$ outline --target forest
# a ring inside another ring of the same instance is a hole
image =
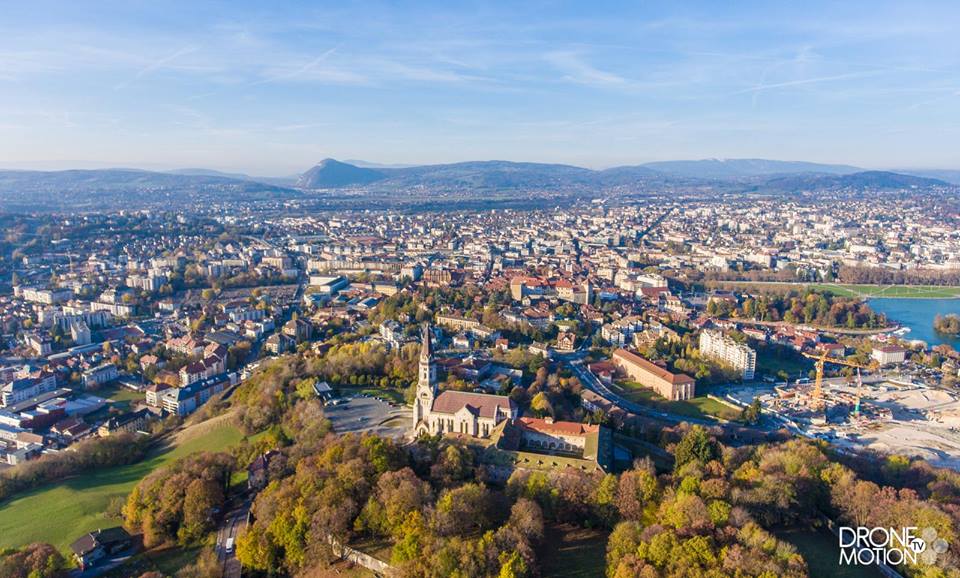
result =
[[[674,468],[657,471],[648,459],[639,459],[628,471],[593,474],[577,470],[516,470],[505,483],[498,482],[471,448],[450,440],[426,437],[409,447],[372,435],[332,435],[319,402],[300,393],[304,366],[280,362],[263,370],[270,377],[235,400],[242,424],[266,405],[271,413],[272,437],[235,452],[240,468],[273,443],[285,457],[270,473],[270,482],[253,505],[254,522],[238,540],[237,555],[247,565],[265,575],[311,576],[335,559],[333,544],[380,544],[385,558],[405,576],[536,576],[543,561],[545,528],[570,523],[609,532],[606,549],[607,576],[805,576],[807,567],[793,547],[773,536],[776,529],[817,525],[823,516],[854,525],[912,525],[936,527],[939,535],[951,542],[960,521],[960,474],[930,467],[926,462],[898,457],[858,459],[833,453],[827,444],[802,440],[763,445],[723,446],[712,432],[699,426],[664,428],[658,444],[674,456]],[[908,577],[958,576],[950,553],[945,568],[902,568]],[[534,379],[550,392],[552,377],[545,369]]]
[[[810,324],[825,327],[841,327],[850,329],[873,328],[881,328],[887,325],[886,317],[873,311],[868,304],[856,298],[842,297],[809,289],[802,292],[792,291],[785,294],[763,294],[747,297],[737,304],[721,300],[711,300],[707,307],[707,313],[714,316],[762,321]]]
[[[331,350],[326,356],[293,355],[261,367],[220,409],[230,411],[234,422],[249,433],[259,433],[225,453],[197,453],[154,471],[133,488],[121,510],[125,527],[142,535],[144,544],[201,548],[194,561],[178,573],[179,578],[216,575],[218,565],[210,541],[233,492],[228,482],[266,450],[280,451],[267,470],[267,483],[252,505],[252,523],[239,535],[235,552],[252,576],[319,576],[337,559],[336,545],[371,546],[404,577],[536,577],[543,565],[548,530],[565,525],[595,529],[606,535],[605,572],[609,578],[634,576],[799,577],[808,573],[805,561],[793,547],[773,534],[782,528],[808,528],[826,517],[848,525],[933,527],[947,542],[955,542],[960,521],[960,474],[901,457],[857,458],[834,453],[827,444],[799,439],[771,444],[727,446],[719,442],[714,432],[699,426],[665,427],[651,438],[674,458],[672,468],[640,456],[626,471],[590,472],[575,468],[515,469],[506,480],[488,467],[473,447],[452,439],[426,436],[409,445],[370,434],[334,435],[310,381],[342,367],[344,353]],[[45,544],[35,544],[2,554],[0,576],[49,577],[64,576],[65,561]],[[532,392],[531,412],[563,415],[566,395],[576,395],[575,382],[542,366],[524,391]],[[905,567],[900,570],[909,578],[958,576],[956,553],[948,552],[936,567]],[[359,356],[358,367],[378,356],[371,350]],[[538,396],[550,402],[541,408]]]

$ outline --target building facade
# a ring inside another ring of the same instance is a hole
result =
[[[436,368],[432,354],[432,340],[429,326],[425,325],[423,331],[421,352],[419,362],[417,392],[414,403],[412,428],[416,433],[441,434],[452,433],[484,438],[489,437],[495,427],[503,421],[514,419],[518,416],[518,407],[509,397],[503,396],[456,391],[446,391],[438,393]]]
[[[699,349],[704,356],[731,366],[740,372],[744,380],[751,380],[755,377],[756,361],[756,351],[745,344],[741,344],[717,330],[708,329],[701,332],[699,339]]]
[[[675,374],[639,356],[624,349],[618,349],[614,354],[612,360],[617,366],[628,378],[637,382],[643,386],[652,389],[665,398],[671,400],[687,400],[695,397],[695,380],[684,374]]]

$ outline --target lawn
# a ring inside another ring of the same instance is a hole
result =
[[[341,396],[358,395],[366,395],[372,397],[379,397],[384,399],[389,402],[402,405],[405,404],[404,396],[403,392],[395,389],[388,388],[366,387],[337,387],[336,390]]]
[[[558,578],[600,578],[604,576],[606,560],[605,559],[608,533],[595,529],[585,529],[573,525],[565,524],[552,526],[547,529],[544,551],[539,558],[544,562],[542,575]]]
[[[955,298],[960,297],[960,287],[922,286],[894,285],[854,285],[832,284],[815,284],[811,287],[844,296],[902,298]]]
[[[813,367],[813,363],[788,347],[774,344],[761,344],[757,349],[756,369],[758,373],[774,376],[780,371],[785,371],[791,376],[805,375]]]
[[[177,546],[166,546],[138,553],[115,569],[102,575],[101,578],[126,578],[132,576],[138,576],[151,571],[160,573],[165,576],[174,576],[179,570],[195,561],[200,551],[200,547],[186,548],[181,548]]]
[[[96,424],[110,416],[112,408],[124,413],[132,408],[134,402],[142,402],[146,399],[143,393],[137,392],[118,384],[114,383],[105,385],[95,390],[91,390],[85,393],[110,400],[109,403],[98,410],[84,416],[84,419],[87,423]]]
[[[678,415],[703,419],[720,418],[726,420],[735,420],[740,416],[740,411],[705,396],[698,396],[686,401],[670,401],[662,397],[650,389],[631,381],[618,382],[616,386],[622,396],[627,399],[636,403],[653,407],[661,411]]]
[[[136,483],[154,469],[198,451],[219,451],[239,442],[244,435],[227,420],[218,419],[216,423],[203,422],[179,433],[171,446],[157,449],[146,459],[138,463],[93,471],[19,495],[0,506],[0,547],[16,547],[37,541],[50,543],[67,553],[69,544],[85,532],[117,525],[120,521],[108,517],[105,513],[112,500],[125,497]]]
[[[718,282],[719,285],[730,287],[746,287],[753,286],[787,290],[793,289],[802,290],[807,287],[823,291],[828,291],[839,296],[867,298],[871,297],[904,298],[960,298],[960,287],[952,287],[921,285],[881,285],[859,284],[809,283],[765,282],[734,282]]]
[[[349,546],[367,554],[382,561],[389,562],[391,558],[393,547],[392,541],[385,539],[371,537],[367,537],[350,543]]]
[[[95,390],[90,391],[89,393],[96,396],[108,399],[115,402],[125,402],[144,401],[145,397],[144,393],[135,391],[131,389],[115,383],[111,383],[103,386]]]

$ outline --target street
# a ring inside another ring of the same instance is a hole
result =
[[[215,549],[218,559],[223,563],[224,573],[224,578],[239,578],[241,574],[241,566],[235,555],[235,545],[236,539],[241,530],[245,527],[247,518],[252,502],[252,497],[247,497],[243,503],[226,514],[217,534],[217,540]],[[231,550],[227,552],[227,544],[229,540],[232,546]]]
[[[612,391],[595,376],[581,363],[571,363],[570,366],[584,386],[614,403],[621,408],[634,414],[643,415],[675,423],[687,422],[711,427],[721,425],[719,422],[671,414],[644,406],[625,399]]]

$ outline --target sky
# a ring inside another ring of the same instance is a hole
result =
[[[8,0],[0,4],[0,167],[58,169],[125,166],[155,169],[198,167],[274,176],[297,174],[326,157],[392,164],[419,164],[494,159],[565,163],[597,168],[673,159],[764,158],[855,164],[867,168],[960,168],[960,3],[859,1],[549,2],[330,2],[80,1]]]

